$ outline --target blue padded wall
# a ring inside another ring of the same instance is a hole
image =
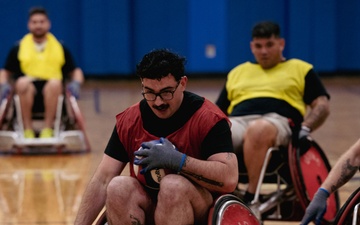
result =
[[[30,6],[41,5],[48,9],[52,23],[52,32],[71,50],[76,62],[88,76],[129,76],[134,74],[136,64],[146,52],[156,48],[169,48],[187,57],[187,72],[203,74],[218,73],[224,74],[238,64],[253,59],[249,46],[252,25],[261,20],[273,20],[281,25],[283,35],[286,40],[285,56],[289,58],[295,57],[311,62],[319,72],[333,72],[360,71],[358,60],[360,52],[360,2],[356,0],[341,1],[337,0],[302,1],[288,0],[177,0],[29,0],[5,0],[0,2],[1,21],[0,65],[2,65],[11,46],[27,32],[27,14]]]

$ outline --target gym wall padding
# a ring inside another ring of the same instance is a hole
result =
[[[278,22],[282,28],[282,35],[286,40],[285,57],[290,58],[296,57],[311,62],[317,71],[329,73],[355,71],[360,73],[360,31],[360,2],[356,0],[341,1],[337,0],[302,1],[288,0],[170,0],[80,0],[5,0],[0,2],[1,21],[0,64],[2,65],[11,46],[27,32],[28,9],[32,6],[41,5],[48,9],[52,23],[52,31],[72,52],[76,62],[84,71],[87,76],[105,77],[109,75],[113,76],[126,77],[134,74],[136,64],[146,52],[156,48],[169,48],[187,58],[186,72],[206,76],[210,74],[225,74],[237,64],[254,59],[249,48],[252,27],[257,21],[270,20]]]

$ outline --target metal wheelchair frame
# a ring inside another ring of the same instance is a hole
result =
[[[313,185],[318,185],[316,189],[320,186],[321,182],[327,177],[323,174],[324,170],[330,171],[331,168],[324,153],[314,140],[307,138],[307,146],[309,150],[293,147],[291,143],[288,147],[287,157],[288,161],[282,163],[269,171],[269,166],[274,152],[281,154],[281,149],[278,147],[269,148],[266,154],[253,201],[249,205],[251,209],[255,212],[257,211],[257,216],[264,220],[291,221],[300,221],[305,212],[306,208],[313,196],[313,190],[309,190],[307,185],[302,178],[303,175],[301,171],[303,158],[310,154],[321,156],[322,162],[320,165],[323,173],[316,174],[317,183]],[[329,219],[325,219],[323,224],[330,224],[334,221],[335,215],[334,211],[337,212],[339,208],[339,200],[338,193],[336,192],[331,195],[331,211],[327,217],[332,217]],[[260,197],[264,184],[275,184],[276,188],[272,192],[265,195],[265,200],[261,201]],[[290,170],[290,177],[284,177],[279,172],[282,168],[282,166],[287,166],[284,168]],[[242,181],[242,176],[247,176],[246,171],[240,171],[239,183],[247,183]],[[289,203],[292,207],[292,212],[285,213],[285,210],[289,210]],[[271,181],[264,182],[265,178],[269,177],[272,176]],[[244,193],[246,190],[240,190],[240,193]],[[242,163],[240,159],[238,163]]]
[[[24,131],[24,127],[23,123],[19,96],[15,95],[10,95],[0,103],[0,153],[11,153],[24,154],[45,153],[81,152],[90,152],[90,146],[89,141],[86,135],[83,117],[81,113],[75,97],[66,92],[64,95],[59,96],[57,104],[56,115],[54,123],[54,137],[41,139],[39,138],[30,138],[26,139],[23,135]],[[33,113],[34,120],[41,120],[43,117],[42,113]]]

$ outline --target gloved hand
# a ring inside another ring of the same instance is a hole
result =
[[[11,89],[11,87],[9,83],[2,83],[4,84],[0,84],[0,101],[1,101],[5,98],[6,98],[9,93],[10,93]]]
[[[311,130],[310,128],[306,126],[302,126],[300,131],[299,134],[299,140],[310,135]]]
[[[185,162],[186,158],[186,154],[179,152],[169,140],[164,138],[160,138],[160,143],[162,144],[157,144],[153,142],[146,142],[142,143],[142,149],[134,152],[135,156],[140,156],[143,158],[134,160],[134,164],[139,165],[146,165],[146,167],[141,170],[140,173],[144,173],[151,170],[155,168],[164,168],[171,169],[175,171],[180,172]]]
[[[77,99],[79,99],[80,93],[80,82],[75,80],[71,81],[68,85],[67,88],[73,96]]]
[[[315,223],[316,225],[320,225],[324,214],[325,214],[327,207],[327,199],[329,196],[329,192],[323,188],[319,188],[317,192],[315,193],[314,197],[307,208],[306,209],[305,214],[301,222],[301,225],[306,225],[311,221],[315,219]]]

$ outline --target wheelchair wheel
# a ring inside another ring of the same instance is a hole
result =
[[[8,113],[12,103],[12,95],[7,95],[9,96],[1,101],[0,102],[0,130],[4,128],[6,123],[8,122],[7,119]]]
[[[78,128],[78,129],[82,131],[84,135],[86,148],[85,150],[88,152],[89,152],[91,151],[90,146],[90,142],[86,134],[85,127],[85,121],[83,116],[81,112],[78,104],[77,101],[74,96],[71,96],[68,92],[66,95],[67,100],[66,98],[67,103],[68,101],[69,109],[67,109],[71,112],[67,113],[73,115],[74,119],[75,119],[75,123]]]
[[[7,99],[4,99],[4,100],[0,102],[0,128],[1,128],[6,115],[7,101]]]
[[[359,224],[360,222],[360,187],[352,193],[343,206],[342,206],[335,219],[334,225],[344,225]],[[354,210],[356,206],[358,207],[357,210],[358,208],[357,214],[356,213],[354,217]]]
[[[293,180],[295,191],[299,199],[299,201],[304,211],[309,204],[318,189],[326,178],[331,168],[326,156],[318,144],[313,140],[308,139],[304,139],[301,144],[299,148],[289,148],[289,160],[290,164],[289,165]],[[337,191],[330,195],[328,201],[328,205],[327,210],[323,218],[323,224],[331,224],[334,220],[339,209],[339,197]]]
[[[233,195],[227,194],[219,197],[216,201],[213,208],[210,211],[208,218],[208,225],[226,225],[241,224],[256,225],[260,225],[261,223],[256,217],[249,207],[238,198]]]

